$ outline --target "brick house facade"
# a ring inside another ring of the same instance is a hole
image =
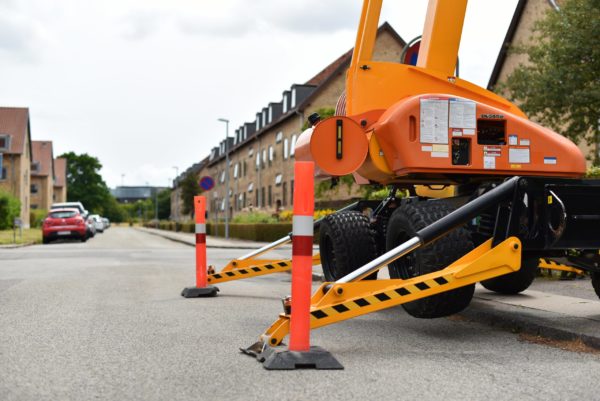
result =
[[[64,158],[55,158],[54,161],[54,166],[55,178],[53,188],[53,192],[52,203],[61,203],[66,202],[67,188],[66,175],[67,177],[67,160]]]
[[[205,175],[213,177],[216,184],[214,189],[206,192],[210,220],[222,219],[225,211],[225,196],[229,196],[229,212],[231,216],[240,211],[249,211],[258,209],[269,212],[290,209],[293,201],[294,178],[293,173],[294,145],[309,115],[323,108],[334,108],[345,86],[345,73],[351,61],[352,49],[345,53],[304,84],[295,84],[283,92],[281,100],[270,103],[257,111],[255,121],[245,123],[236,128],[226,144],[224,139],[211,152],[206,163],[202,163],[194,173],[198,178]],[[382,61],[398,61],[405,42],[387,22],[378,29],[377,39],[374,51],[374,59]],[[190,218],[174,211],[181,210],[179,180],[187,174],[184,172],[174,183],[172,198],[172,217],[176,220],[184,220]],[[229,169],[230,193],[226,194],[226,178],[225,153],[226,147],[229,151]],[[332,196],[349,198],[356,192],[355,189],[336,191]]]
[[[53,201],[55,172],[54,171],[54,162],[52,141],[32,141],[31,187],[30,185],[31,201],[31,208],[36,209],[49,210]]]
[[[26,108],[20,108],[0,107],[0,190],[6,191],[21,201],[21,209],[20,218],[25,228],[28,228],[30,224],[30,170],[32,149],[31,148],[31,141],[29,117],[29,110]]]

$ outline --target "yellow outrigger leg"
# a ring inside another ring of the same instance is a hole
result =
[[[515,237],[510,237],[492,248],[492,239],[490,239],[442,270],[406,280],[398,279],[357,281],[341,283],[324,283],[313,295],[311,301],[311,329],[317,328],[399,305],[513,272],[519,270],[521,263],[521,241]],[[278,346],[289,332],[290,326],[290,314],[282,314],[260,338],[259,344],[263,346]]]
[[[558,263],[552,260],[541,258],[539,262],[538,268],[561,271],[576,273],[578,275],[583,275],[584,271],[568,265]]]

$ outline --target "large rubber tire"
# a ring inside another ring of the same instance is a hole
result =
[[[539,257],[528,257],[524,256],[522,260],[521,266],[519,270],[515,272],[500,276],[487,280],[481,282],[482,286],[491,291],[504,294],[517,294],[527,289],[531,285],[535,278],[539,263]]]
[[[320,239],[319,244],[322,267],[326,281],[335,281],[371,261],[377,257],[374,231],[370,227],[369,218],[356,210],[328,215],[320,225]],[[377,272],[370,275],[365,279],[376,279]]]
[[[391,278],[399,278],[406,279],[422,275],[443,269],[469,252],[474,248],[468,231],[461,227],[452,231],[434,242],[407,255],[390,264],[389,269]],[[411,238],[421,229],[437,221],[455,209],[446,202],[441,200],[408,203],[395,210],[389,221],[386,241],[387,249],[390,250]],[[461,311],[468,306],[473,296],[475,286],[473,284],[407,303],[402,305],[409,314],[418,318],[437,318],[451,315]]]
[[[591,279],[593,287],[599,298],[600,296],[600,273],[596,272],[592,272],[591,275]]]

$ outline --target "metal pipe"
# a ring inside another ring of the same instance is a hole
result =
[[[334,282],[337,284],[361,280],[365,277],[389,264],[403,256],[417,249],[423,245],[422,240],[418,237],[413,237],[404,243],[380,256],[367,264]]]
[[[237,258],[237,260],[243,260],[251,258],[257,256],[261,255],[269,251],[291,242],[292,240],[291,234],[287,236],[273,242],[260,248],[245,255],[241,257]]]

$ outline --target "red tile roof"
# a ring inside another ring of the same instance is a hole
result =
[[[54,161],[55,178],[54,183],[54,187],[62,187],[66,185],[67,164],[67,160],[64,158],[55,158]]]
[[[39,169],[35,172],[32,167],[31,176],[47,176],[53,174],[53,160],[52,141],[32,141],[32,163],[39,163]]]
[[[10,149],[5,153],[14,154],[23,154],[26,148],[25,147],[27,142],[28,130],[29,112],[27,108],[0,107],[0,135],[8,134],[11,137],[10,142]]]
[[[335,72],[344,64],[349,64],[352,54],[353,49],[350,49],[345,53],[326,67],[316,75],[306,82],[306,85],[313,85],[317,86],[324,82],[328,78]]]

